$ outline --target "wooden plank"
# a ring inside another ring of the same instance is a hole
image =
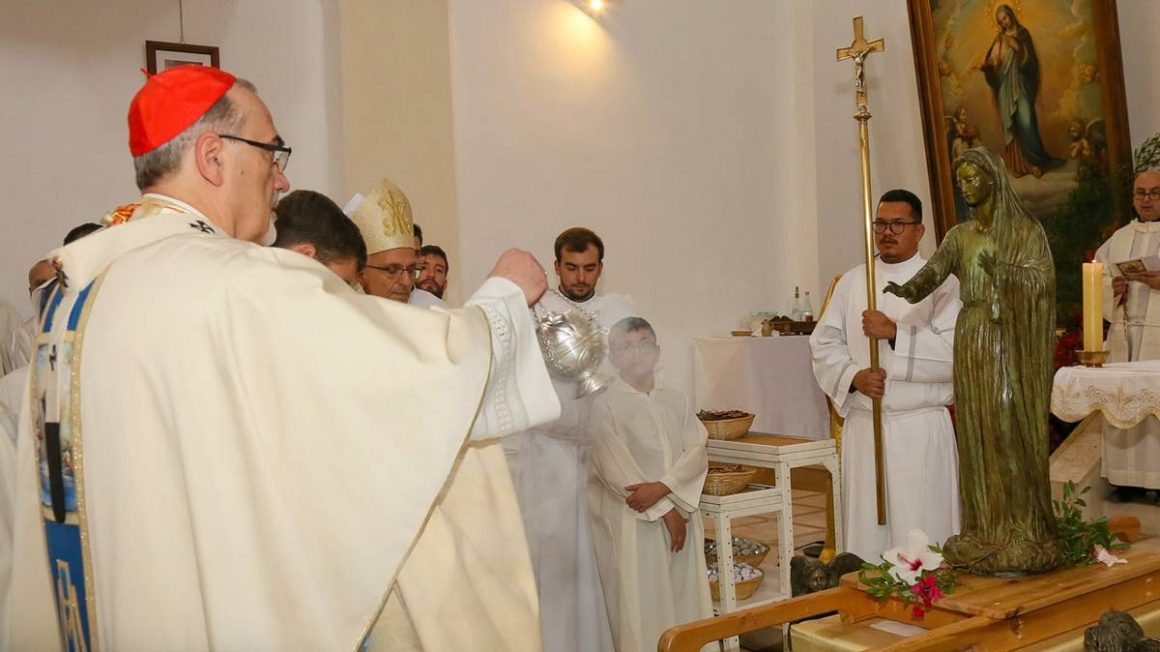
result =
[[[1129,550],[1122,555],[1130,562],[1109,568],[1101,564],[1060,570],[1040,576],[1016,578],[989,577],[960,574],[961,583],[955,592],[936,603],[935,608],[972,616],[981,615],[997,621],[1043,609],[1071,600],[1081,599],[1106,588],[1127,584],[1139,578],[1160,577],[1160,555],[1154,552]],[[857,580],[857,573],[850,573],[841,578],[840,585],[857,590],[865,589]],[[1160,599],[1160,582],[1150,588],[1145,580],[1145,597],[1157,591],[1156,597]]]

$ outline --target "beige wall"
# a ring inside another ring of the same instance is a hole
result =
[[[131,97],[143,82],[144,40],[179,41],[178,3],[152,0],[54,0],[50,2],[0,1],[0,144],[0,296],[30,314],[26,285],[27,268],[59,243],[68,230],[138,196],[128,150],[126,116]],[[337,6],[314,0],[247,0],[243,2],[184,2],[185,36],[188,43],[220,46],[222,67],[254,82],[271,110],[281,134],[295,150],[287,172],[293,185],[331,193],[340,192]]]
[[[457,215],[454,136],[452,126],[450,42],[447,0],[340,0],[340,16],[342,99],[344,126],[343,149],[344,193],[338,200],[341,206],[355,192],[366,192],[385,176],[391,179],[404,190],[412,204],[415,221],[423,227],[426,243],[438,244],[447,251],[451,265],[449,298],[454,304],[467,296],[462,286]]]
[[[784,307],[795,284],[817,290],[812,96],[810,89],[810,4],[788,0],[624,0],[596,21],[565,0],[451,1],[457,174],[465,274],[469,285],[482,278],[498,250],[511,244],[531,250],[547,263],[553,259],[552,242],[560,230],[577,225],[592,227],[608,246],[601,291],[630,294],[659,332],[668,383],[687,391],[692,390],[692,337],[727,334],[749,310]]]

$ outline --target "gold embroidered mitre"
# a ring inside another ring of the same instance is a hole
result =
[[[411,204],[401,189],[388,179],[383,179],[365,198],[353,212],[351,218],[360,230],[367,247],[368,255],[396,248],[415,248]]]

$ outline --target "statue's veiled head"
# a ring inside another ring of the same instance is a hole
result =
[[[952,167],[957,184],[966,202],[975,211],[975,217],[984,223],[992,221],[1006,231],[1008,226],[1036,221],[1026,208],[1011,184],[1002,159],[988,148],[977,147],[968,150],[955,159]]]
[[[955,170],[956,182],[968,206],[978,206],[991,197],[994,190],[994,179],[989,171],[974,162],[960,158]]]

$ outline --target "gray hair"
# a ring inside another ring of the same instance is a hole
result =
[[[228,91],[195,122],[163,145],[133,159],[136,176],[136,183],[140,191],[145,191],[179,169],[182,158],[198,137],[205,132],[233,132],[240,131],[244,125],[244,116]],[[256,93],[255,85],[238,77],[229,91],[239,87]]]

